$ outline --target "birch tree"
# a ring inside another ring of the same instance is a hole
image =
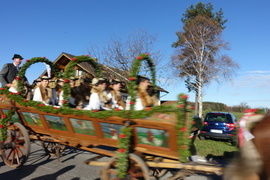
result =
[[[177,54],[173,56],[172,61],[179,73],[180,77],[185,79],[186,85],[190,91],[195,91],[195,102],[197,109],[196,115],[202,117],[203,106],[202,102],[203,98],[203,87],[207,84],[214,80],[218,80],[222,77],[226,79],[230,78],[234,71],[238,66],[229,56],[219,54],[220,50],[227,47],[227,43],[221,39],[221,35],[223,28],[220,23],[213,18],[203,15],[198,15],[193,17],[187,21],[184,25],[182,33],[177,31],[178,41],[172,45],[177,49]]]

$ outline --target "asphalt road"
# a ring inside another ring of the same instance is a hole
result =
[[[26,163],[21,168],[15,169],[11,168],[7,166],[0,160],[0,179],[3,180],[66,180],[99,180],[101,167],[91,166],[85,164],[84,161],[90,158],[98,157],[98,155],[86,151],[82,151],[77,149],[66,149],[60,159],[60,161],[54,157],[50,157],[49,155],[46,155],[42,147],[37,142],[31,144],[31,152],[29,157]],[[200,175],[196,174],[189,177],[185,178],[185,180],[220,180],[221,178],[216,176],[204,175]],[[105,161],[109,159],[106,157],[99,159],[101,161]],[[168,175],[161,179],[165,180]]]

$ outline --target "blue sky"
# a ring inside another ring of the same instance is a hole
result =
[[[0,16],[1,20],[0,37],[0,66],[2,67],[4,63],[11,62],[11,58],[14,53],[19,53],[26,59],[34,57],[46,57],[51,60],[55,60],[62,52],[66,52],[75,55],[87,54],[89,48],[95,45],[103,46],[114,36],[126,38],[131,33],[137,30],[143,30],[157,37],[156,48],[160,50],[166,61],[170,61],[170,58],[174,51],[171,45],[176,39],[175,32],[181,30],[182,26],[180,19],[186,8],[200,1],[196,0],[113,0],[48,0],[44,1],[30,0],[0,1]],[[270,3],[268,0],[217,0],[215,1],[201,1],[202,2],[211,2],[216,9],[222,8],[226,19],[227,19],[226,28],[223,33],[223,39],[230,44],[230,50],[223,52],[230,56],[239,64],[240,68],[232,81],[228,82],[224,81],[219,84],[214,82],[208,86],[204,88],[204,100],[224,103],[228,105],[238,105],[243,102],[253,107],[269,107],[270,95],[269,91],[270,83],[270,62],[268,59],[270,51],[270,25],[269,21],[270,15],[268,10]],[[170,78],[171,84],[163,88],[171,92],[162,99],[174,100],[179,92],[187,92],[182,80],[175,77]],[[27,73],[28,77],[37,77],[41,71],[41,64],[36,64]],[[192,101],[194,98],[193,94],[189,93]]]

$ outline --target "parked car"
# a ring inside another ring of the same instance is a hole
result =
[[[205,115],[205,116],[202,129],[201,130],[199,136],[200,139],[208,139],[206,138],[213,139],[226,140],[230,141],[232,145],[237,145],[237,129],[236,118],[232,113],[226,112],[210,112]]]

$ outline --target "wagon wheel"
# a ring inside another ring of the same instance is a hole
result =
[[[7,135],[7,139],[1,144],[0,153],[3,160],[6,165],[12,167],[12,168],[16,168],[24,164],[26,161],[30,152],[30,141],[29,136],[27,131],[23,125],[19,123],[14,123],[8,127]]]
[[[43,141],[42,142],[42,146],[44,149],[45,153],[51,156],[53,156],[57,157],[58,160],[61,156],[61,155],[65,148],[65,145],[61,145],[61,144],[55,142]]]
[[[126,178],[123,179],[127,180],[150,180],[149,170],[146,164],[140,157],[136,155],[131,153],[130,155],[129,153],[129,166],[127,174],[128,174]],[[101,177],[102,180],[119,180],[119,178],[117,178],[117,171],[116,162],[116,158],[112,158],[109,162],[107,166],[102,170]]]
[[[162,177],[167,174],[168,170],[168,169],[155,168],[151,168],[150,170],[152,175],[153,176],[158,179]],[[162,162],[163,159],[159,157],[156,157],[152,160],[155,162]]]
[[[181,170],[180,170],[173,172],[174,171],[170,172],[174,175],[170,177],[169,176],[168,180],[181,180],[186,179],[184,178],[193,174],[194,174],[192,171],[183,169]]]
[[[167,169],[153,168],[155,169],[151,169],[151,173],[153,177],[154,176],[156,178],[160,178],[167,174],[168,170]]]

